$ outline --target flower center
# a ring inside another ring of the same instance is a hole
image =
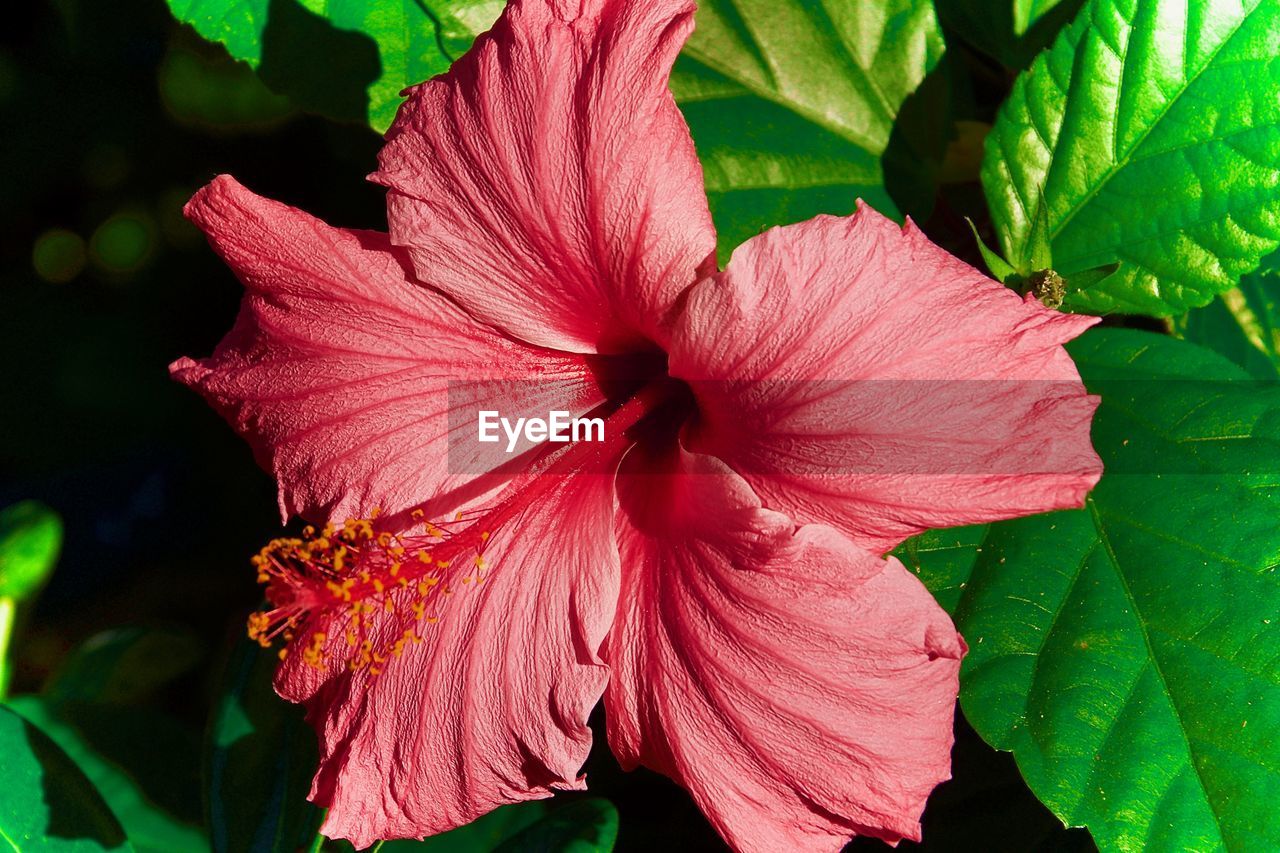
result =
[[[323,669],[334,648],[345,649],[348,667],[378,675],[388,660],[400,656],[407,644],[421,642],[420,629],[436,622],[444,597],[484,582],[492,567],[486,550],[493,532],[516,519],[565,476],[588,471],[611,472],[629,447],[658,430],[666,434],[685,420],[693,400],[684,384],[665,376],[665,358],[659,371],[646,364],[602,364],[599,378],[610,399],[591,413],[606,420],[604,441],[541,446],[534,451],[526,467],[484,508],[456,513],[448,520],[428,518],[422,507],[387,517],[376,509],[368,516],[318,528],[307,526],[299,537],[281,537],[270,542],[252,559],[270,606],[248,618],[248,635],[266,648],[282,638],[281,659],[297,651],[308,665]],[[411,625],[402,632],[387,634],[385,617],[374,619],[379,614],[398,615],[390,623]]]

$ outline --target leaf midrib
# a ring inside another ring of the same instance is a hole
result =
[[[1069,208],[1067,213],[1057,225],[1050,228],[1049,236],[1051,240],[1059,236],[1081,210],[1092,201],[1118,172],[1131,165],[1131,157],[1139,149],[1156,127],[1160,125],[1187,92],[1213,64],[1219,54],[1236,38],[1240,31],[1258,9],[1263,0],[1256,0],[1255,4],[1242,15],[1238,23],[1205,60],[1202,66],[1185,83],[1143,131],[1125,153],[1124,158],[1119,158],[1106,171],[1099,181],[1077,202]],[[1127,59],[1129,42],[1125,41],[1125,56],[1119,57],[1122,69]],[[1134,27],[1132,21],[1126,21],[1131,38]],[[1038,205],[1045,204],[1043,194],[1039,198]],[[1054,157],[1052,169],[1059,161]],[[1184,24],[1184,42],[1186,38],[1186,24]],[[1047,184],[1048,174],[1047,170],[1045,176]],[[1065,106],[1063,119],[1065,122]],[[1117,111],[1119,106],[1117,97]]]
[[[1222,826],[1222,818],[1195,759],[1195,752],[1180,710],[1161,667],[1147,628],[1147,623],[1134,595],[1110,539],[1100,513],[1092,496],[1086,498],[1086,505],[1090,512],[1094,527],[1122,589],[1129,603],[1153,669],[1162,687],[1163,694],[1167,698],[1186,750],[1188,763],[1192,769],[1213,819],[1219,842],[1224,849],[1227,845]]]

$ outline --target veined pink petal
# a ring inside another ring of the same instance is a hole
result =
[[[694,287],[672,332],[670,373],[692,383],[701,416],[688,438],[691,448],[720,457],[746,479],[767,505],[803,522],[830,523],[878,554],[922,529],[980,522],[1079,505],[1103,469],[1090,443],[1089,426],[1098,399],[1088,395],[1062,345],[1098,320],[1049,310],[1030,298],[1025,301],[931,243],[911,222],[903,230],[866,206],[851,217],[822,217],[797,225],[772,229],[740,246],[726,270]]]
[[[186,210],[247,288],[237,323],[209,359],[180,359],[171,366],[172,375],[201,392],[250,443],[260,463],[279,479],[281,515],[298,514],[317,520],[366,515],[377,505],[387,512],[401,511],[472,481],[487,468],[464,450],[475,448],[476,410],[495,398],[506,416],[558,408],[581,413],[602,400],[594,378],[581,356],[531,349],[476,321],[444,297],[408,279],[403,258],[383,234],[334,228],[296,209],[258,196],[223,175],[195,195]],[[458,432],[455,450],[451,459],[449,434]]]
[[[512,0],[496,23],[446,74],[412,89],[391,130],[372,179],[389,187],[388,216],[393,243],[407,246],[418,278],[450,295],[474,315],[532,343],[569,351],[621,351],[663,339],[662,322],[678,294],[693,282],[716,245],[699,166],[686,125],[666,86],[670,67],[692,28],[693,0]]]
[[[762,508],[747,483],[714,458],[683,452],[661,472],[655,460],[632,457],[619,479],[619,541],[624,572],[618,614],[604,651],[612,674],[605,698],[610,742],[625,767],[643,763],[683,783],[717,829],[739,851],[839,850],[854,833],[888,839],[919,838],[919,817],[931,788],[949,777],[953,714],[964,645],[950,621],[922,585],[895,560],[866,553],[829,526],[796,526],[785,516]]]
[[[543,476],[521,515],[494,531],[485,551],[486,568],[463,567],[460,578],[421,592],[388,584],[394,608],[375,607],[350,642],[351,618],[340,610],[311,617],[298,635],[303,645],[315,638],[319,661],[291,651],[277,675],[276,688],[288,700],[304,703],[321,740],[321,763],[309,798],[330,811],[322,832],[363,848],[380,839],[417,838],[463,825],[502,804],[548,797],[552,791],[583,788],[579,773],[592,744],[587,719],[609,677],[597,654],[617,606],[618,558],[611,524],[616,506],[612,475]],[[369,637],[372,651],[382,650],[381,674],[348,664]],[[403,643],[406,629],[422,639]],[[412,605],[426,605],[418,618]]]

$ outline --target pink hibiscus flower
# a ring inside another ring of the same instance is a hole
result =
[[[714,267],[715,238],[692,141],[666,86],[670,66],[693,25],[689,0],[512,0],[498,22],[448,74],[410,90],[373,177],[388,188],[389,235],[335,228],[218,177],[186,209],[248,289],[238,322],[210,359],[176,361],[173,374],[208,397],[278,479],[282,515],[299,514],[324,528],[273,543],[256,559],[273,608],[251,620],[255,637],[288,639],[276,685],[282,696],[305,705],[322,747],[310,799],[329,810],[324,832],[355,844],[448,831],[500,805],[578,788],[591,739],[587,716],[603,695],[610,745],[625,766],[647,765],[678,781],[737,850],[837,849],[853,834],[916,839],[926,795],[947,776],[962,638],[922,584],[886,551],[913,532],[1079,505],[1102,470],[1087,434],[1094,406],[1062,345],[1094,322],[1021,299],[929,242],[868,209],[771,230],[740,246],[723,272]],[[560,410],[603,418],[604,440],[538,444],[510,457],[475,442],[480,408],[515,417]]]

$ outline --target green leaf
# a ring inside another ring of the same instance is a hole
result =
[[[44,583],[54,568],[61,548],[63,529],[60,517],[51,509],[36,501],[23,501],[0,510],[0,598],[11,598],[20,601],[32,596]]]
[[[53,851],[75,853],[98,851],[127,851],[132,849],[114,815],[86,777],[52,740],[8,708],[0,707],[0,808],[0,846],[22,853],[30,851]]]
[[[177,629],[130,627],[99,633],[73,651],[46,685],[42,695],[17,697],[7,704],[50,737],[69,755],[97,788],[120,821],[136,850],[163,853],[173,850],[196,851],[208,848],[200,825],[199,748],[197,735],[169,716],[136,704],[194,667],[203,659],[203,646],[191,633]]]
[[[998,281],[1008,284],[1014,279],[1018,277],[1017,271],[1003,259],[1000,255],[989,248],[983,240],[972,220],[966,218],[980,254],[991,276]]]
[[[392,841],[384,842],[378,853],[491,853],[505,841],[541,819],[547,814],[547,807],[543,801],[532,801],[525,803],[513,804],[501,807],[468,824],[450,831],[420,840]]]
[[[1063,0],[1013,0],[1013,27],[1015,35],[1022,36],[1038,21],[1058,6],[1063,4]]]
[[[1280,4],[1262,0],[1092,0],[1077,18],[1017,82],[988,140],[982,180],[1006,258],[1017,268],[1027,259],[1037,217],[1043,215],[1052,249],[1053,268],[1065,275],[1119,261],[1120,270],[1092,287],[1069,295],[1067,308],[1097,313],[1117,311],[1166,316],[1209,303],[1215,295],[1231,289],[1280,243],[1280,64],[1273,61],[1280,34]]]
[[[770,226],[807,219],[819,213],[849,214],[859,196],[888,216],[898,212],[885,187],[885,161],[903,105],[938,65],[945,49],[932,4],[921,0],[850,0],[841,4],[811,0],[702,0],[697,11],[695,30],[675,66],[670,85],[690,126],[703,166],[723,259],[734,246]],[[946,128],[933,136],[945,143]]]
[[[1272,272],[1256,272],[1243,278],[1239,287],[1224,293],[1208,306],[1190,312],[1174,322],[1175,331],[1185,339],[1213,349],[1242,367],[1257,379],[1280,379],[1280,274]]]
[[[703,164],[723,259],[743,240],[771,226],[806,219],[820,213],[850,214],[859,196],[887,215],[898,216],[900,202],[916,214],[927,214],[934,195],[934,180],[950,130],[946,81],[937,74],[945,46],[929,0],[780,0],[705,0],[699,4],[696,29],[673,73],[672,88],[690,125]],[[396,113],[400,90],[444,71],[500,13],[501,0],[438,0],[385,4],[364,0],[306,0],[304,9],[292,0],[167,0],[175,16],[258,69],[265,82],[303,107],[330,117],[367,121],[375,130],[384,131]],[[885,189],[887,176],[899,203]]]
[[[489,27],[503,6],[501,0],[437,0],[387,3],[368,0],[167,0],[172,14],[206,38],[223,44],[234,58],[248,62],[274,90],[291,98],[298,106],[337,119],[365,122],[381,133],[389,126],[401,101],[400,90],[443,72],[476,35]]]
[[[321,817],[320,810],[305,800],[318,761],[314,736],[303,720],[302,709],[276,696],[270,683],[278,662],[276,655],[243,638],[235,646],[222,683],[206,740],[206,786],[209,830],[214,851],[293,851],[306,848],[314,836]]]
[[[470,47],[476,36],[490,29],[505,5],[505,0],[426,0],[423,4],[437,25],[441,48],[451,63],[463,55]]]
[[[607,853],[613,849],[618,832],[619,818],[616,808],[607,799],[591,798],[577,801],[551,810],[547,816],[531,825],[496,848],[496,853]]]
[[[134,848],[142,853],[196,853],[209,848],[199,824],[199,780],[186,774],[187,769],[199,766],[198,740],[175,720],[151,710],[77,701],[58,704],[40,696],[24,696],[9,700],[8,706],[49,737],[67,754],[95,787],[124,828]],[[173,816],[180,811],[186,821]]]
[[[1280,767],[1275,748],[1280,732],[1280,500],[1274,472],[1280,467],[1280,385],[1257,383],[1238,367],[1199,346],[1150,333],[1119,329],[1092,331],[1069,347],[1090,389],[1103,396],[1092,434],[1108,470],[1084,508],[963,530],[933,532],[899,551],[951,609],[971,648],[961,673],[963,712],[986,741],[1012,752],[1033,791],[1069,825],[1087,825],[1102,849],[1141,850],[1280,849]]]

